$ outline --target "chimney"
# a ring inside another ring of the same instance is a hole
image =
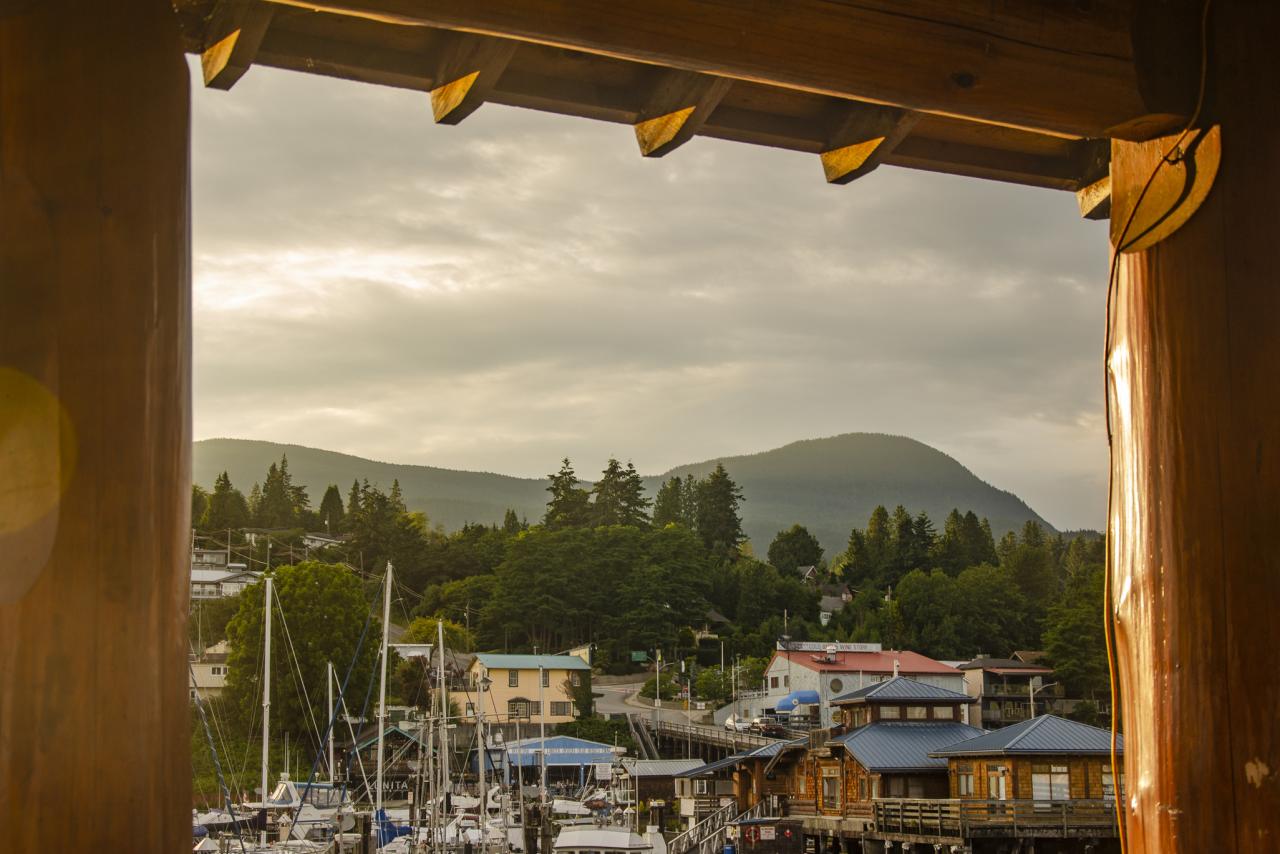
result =
[[[900,674],[900,664],[899,660],[895,657],[893,665],[893,675],[896,679]]]

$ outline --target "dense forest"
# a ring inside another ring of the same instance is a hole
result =
[[[1101,698],[1108,687],[1102,625],[1103,542],[1098,536],[1048,534],[1035,521],[996,540],[986,520],[956,508],[938,525],[924,512],[876,507],[867,520],[851,527],[844,551],[828,557],[817,539],[799,522],[777,533],[762,557],[742,533],[741,507],[749,498],[722,465],[703,477],[671,477],[649,498],[634,467],[611,460],[593,483],[583,483],[567,458],[547,480],[543,518],[529,521],[510,511],[501,525],[467,525],[448,533],[406,507],[397,481],[386,490],[367,482],[328,486],[317,507],[292,479],[284,457],[245,496],[224,472],[209,491],[194,490],[192,510],[202,544],[226,546],[253,568],[276,567],[280,597],[292,597],[293,644],[304,658],[317,643],[308,632],[329,632],[322,645],[350,650],[389,561],[396,569],[394,621],[409,625],[417,618],[446,619],[454,644],[482,650],[558,651],[589,642],[604,672],[630,672],[661,650],[666,661],[685,660],[697,695],[716,700],[728,695],[729,675],[718,671],[720,659],[746,661],[742,684],[752,685],[781,635],[800,640],[880,641],[888,648],[912,649],[940,659],[967,659],[981,653],[1005,657],[1016,649],[1045,649],[1072,694]],[[228,635],[237,643],[230,694],[246,716],[253,714],[252,680],[260,593],[200,607],[191,629],[203,644]],[[363,612],[357,618],[325,624],[311,590]],[[848,587],[851,603],[822,619],[819,600]],[[302,544],[302,533],[327,530],[339,543],[316,550]],[[415,680],[404,664],[392,688],[411,703]],[[352,684],[367,692],[366,661]]]

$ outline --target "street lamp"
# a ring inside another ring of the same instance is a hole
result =
[[[1056,686],[1060,684],[1059,682],[1045,683],[1040,682],[1041,677],[1033,677],[1030,683],[1030,718],[1034,719],[1036,717],[1035,710],[1035,696],[1037,692],[1046,688]]]

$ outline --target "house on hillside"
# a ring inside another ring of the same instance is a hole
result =
[[[1030,700],[1034,686],[1038,712],[1064,711],[1061,706],[1064,695],[1063,686],[1053,680],[1053,668],[1013,659],[1000,659],[980,656],[957,667],[964,675],[966,693],[979,703],[981,725],[988,729],[1001,727],[1027,720],[1031,717]]]
[[[476,705],[480,697],[479,687],[482,679],[488,680],[484,688],[484,717],[492,724],[519,720],[535,724],[542,722],[554,724],[575,720],[574,691],[582,686],[589,677],[590,667],[582,658],[572,655],[537,655],[477,653],[469,669],[470,694],[465,702],[464,717],[473,720],[477,717]]]
[[[227,663],[229,655],[229,643],[224,639],[206,648],[200,653],[191,657],[188,673],[189,689],[189,697],[193,702],[198,698],[203,700],[220,697],[226,686],[229,671]]]
[[[916,652],[884,650],[876,643],[835,643],[780,641],[766,670],[763,696],[747,701],[752,714],[772,714],[794,692],[816,692],[819,711],[818,726],[827,727],[833,726],[830,699],[848,692],[901,675],[938,687],[958,692],[964,692],[964,675],[954,668]]]

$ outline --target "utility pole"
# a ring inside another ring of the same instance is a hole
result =
[[[659,647],[655,649],[655,687],[654,710],[654,731],[656,736],[658,732],[660,720],[661,684],[660,680],[662,665],[661,649]]]

